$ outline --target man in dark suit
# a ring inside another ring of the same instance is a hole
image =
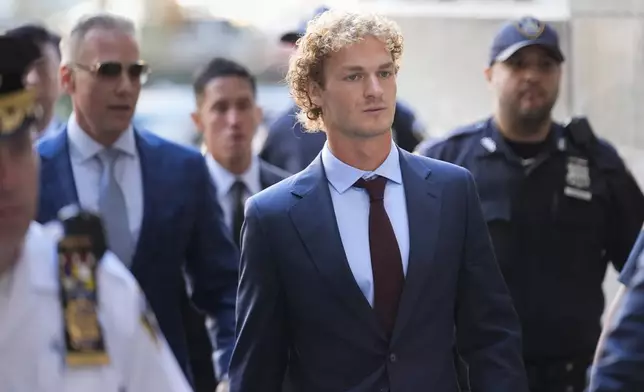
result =
[[[245,200],[252,195],[288,177],[289,173],[262,160],[252,153],[252,140],[262,120],[262,111],[256,101],[257,90],[255,77],[242,65],[224,58],[214,58],[197,73],[193,85],[197,108],[192,116],[196,129],[202,134],[206,152],[206,159],[210,173],[216,186],[219,200],[224,212],[225,220],[238,244],[243,220],[243,211]]]
[[[111,250],[132,270],[158,319],[159,325],[182,368],[190,379],[190,372],[186,350],[186,335],[181,315],[187,294],[184,272],[190,277],[193,304],[214,319],[217,325],[215,346],[218,350],[220,377],[226,373],[234,338],[234,301],[237,284],[238,252],[224,223],[205,161],[198,152],[179,146],[146,132],[132,128],[131,121],[141,87],[147,73],[147,65],[141,61],[132,23],[126,19],[109,15],[98,15],[81,20],[72,31],[63,52],[62,85],[72,100],[74,111],[63,131],[53,137],[43,139],[38,146],[41,159],[41,194],[38,221],[45,222],[54,219],[60,208],[73,202],[101,215]]]
[[[294,104],[274,121],[270,127],[260,153],[260,157],[266,161],[291,173],[296,173],[304,169],[312,162],[322,149],[326,140],[326,134],[322,132],[309,133],[297,119],[298,106]],[[394,140],[398,146],[411,153],[425,136],[425,129],[411,108],[400,101],[397,101],[392,128],[392,133]],[[296,30],[285,33],[280,37],[280,43],[295,50],[297,41],[305,33],[307,21],[304,21]],[[323,6],[315,10],[314,15],[317,16],[330,9]]]
[[[404,41],[397,25],[383,17],[328,11],[309,25],[286,76],[306,129],[325,130],[328,140],[320,155],[302,172],[250,198],[246,204],[246,219],[243,232],[240,284],[237,301],[237,338],[230,369],[231,392],[280,391],[285,374],[295,392],[416,392],[429,389],[442,392],[463,390],[454,364],[457,354],[468,364],[470,389],[479,392],[527,392],[527,382],[521,358],[520,325],[494,256],[472,176],[463,168],[407,153],[392,142],[391,128],[396,98],[396,75]]]
[[[289,174],[280,169],[265,162],[252,153],[252,140],[261,121],[262,112],[256,101],[256,81],[249,71],[241,65],[223,58],[214,58],[196,74],[193,86],[197,107],[192,117],[196,127],[203,137],[207,164],[217,191],[218,200],[223,210],[226,223],[238,245],[243,217],[244,201],[250,196],[286,178]],[[211,342],[204,330],[204,316],[193,311],[185,315],[186,327],[189,331],[188,336],[188,344],[192,365],[195,375],[195,384],[198,391],[213,391],[213,381],[208,380],[208,370],[212,369],[211,352],[208,347]]]
[[[644,391],[644,258],[640,255],[636,262],[635,274],[628,284],[621,304],[621,308],[617,311],[615,320],[608,327],[607,336],[601,351],[593,368],[591,381],[590,392],[637,392]]]

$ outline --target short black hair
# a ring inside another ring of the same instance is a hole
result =
[[[7,36],[25,39],[35,44],[39,47],[41,47],[47,44],[51,44],[55,49],[60,59],[61,57],[61,52],[60,47],[61,37],[45,28],[44,26],[33,24],[25,24],[9,30],[4,33]]]
[[[236,62],[225,58],[215,57],[209,63],[195,74],[193,85],[194,94],[198,99],[202,96],[208,83],[214,79],[224,77],[239,77],[247,80],[251,87],[253,96],[256,96],[257,90],[256,79],[247,68]]]

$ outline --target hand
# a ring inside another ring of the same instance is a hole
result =
[[[225,380],[226,381],[221,381],[218,385],[216,389],[216,392],[229,392],[229,381]]]

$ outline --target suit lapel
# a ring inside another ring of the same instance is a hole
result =
[[[290,210],[290,216],[310,256],[319,272],[326,280],[337,296],[339,301],[349,307],[351,311],[364,321],[384,339],[384,332],[378,324],[373,310],[357,284],[349,266],[338,229],[328,184],[320,156],[318,156],[311,165],[296,178],[291,193],[300,198]],[[319,233],[326,233],[322,237]]]
[[[54,218],[60,208],[72,203],[78,203],[78,195],[71,163],[69,148],[67,128],[63,128],[61,132],[56,135],[39,146],[39,152],[43,160],[43,168],[41,182],[42,184],[41,197],[52,198],[40,205],[50,205],[55,210],[51,212],[54,216],[42,217],[48,220]]]
[[[401,171],[405,190],[409,228],[410,244],[409,263],[405,282],[392,339],[392,345],[400,335],[413,312],[419,296],[424,289],[431,269],[437,242],[440,220],[440,210],[441,206],[440,191],[436,186],[432,186],[431,177],[431,169],[418,158],[401,150]]]
[[[132,269],[136,268],[141,261],[145,259],[144,250],[153,245],[152,243],[148,244],[151,240],[150,233],[154,232],[155,223],[154,219],[158,214],[158,199],[153,196],[162,188],[158,185],[163,183],[163,178],[167,175],[167,171],[163,166],[163,158],[155,147],[156,141],[144,133],[141,133],[135,130],[135,138],[140,161],[142,182],[143,202],[143,217],[140,232],[135,251],[132,264]]]

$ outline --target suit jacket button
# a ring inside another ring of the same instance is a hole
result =
[[[396,354],[392,353],[389,356],[389,361],[393,363],[397,362],[397,358]]]

